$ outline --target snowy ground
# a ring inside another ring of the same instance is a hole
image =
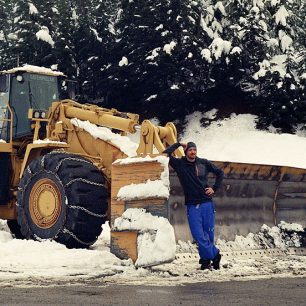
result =
[[[306,256],[284,254],[277,256],[258,255],[254,257],[250,256],[237,256],[234,252],[231,256],[230,250],[249,250],[272,246],[277,246],[285,250],[290,246],[300,246],[300,239],[291,233],[290,235],[286,234],[277,227],[272,228],[264,227],[258,235],[250,234],[247,238],[239,237],[233,242],[218,241],[223,254],[222,267],[220,271],[201,271],[197,262],[197,254],[195,246],[189,243],[182,243],[177,246],[177,258],[171,263],[145,268],[136,268],[130,260],[120,260],[110,253],[109,246],[109,227],[106,225],[102,234],[94,246],[88,250],[67,249],[62,245],[52,241],[39,242],[14,239],[10,234],[4,220],[0,226],[0,247],[1,251],[0,272],[1,286],[14,285],[28,286],[68,283],[89,283],[93,282],[126,284],[161,285],[174,285],[186,283],[212,281],[251,280],[265,278],[286,277],[306,277]]]

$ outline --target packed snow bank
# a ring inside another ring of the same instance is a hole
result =
[[[181,142],[193,141],[197,144],[198,152],[198,156],[216,161],[226,161],[246,163],[286,166],[306,168],[306,138],[300,136],[289,134],[279,134],[266,131],[261,131],[256,129],[256,116],[248,114],[238,115],[234,114],[229,118],[212,122],[209,127],[203,128],[200,121],[206,115],[196,112],[186,118],[188,122],[182,136]]]
[[[245,237],[237,235],[234,241],[227,241],[218,239],[217,244],[223,251],[246,250],[255,249],[263,249],[278,248],[283,250],[290,247],[306,247],[306,234],[303,228],[300,224],[293,223],[291,224],[282,221],[276,226],[270,227],[264,224],[258,233],[250,233]]]
[[[257,233],[250,233],[246,236],[237,235],[233,241],[228,241],[220,239],[217,240],[216,244],[221,251],[222,252],[269,249],[276,248],[283,250],[293,247],[297,248],[302,247],[306,247],[306,232],[300,224],[292,223],[287,223],[282,221],[276,226],[270,227],[264,224]],[[182,241],[178,241],[177,248],[177,253],[198,253],[197,247],[194,243]]]
[[[151,197],[169,198],[170,192],[169,171],[168,166],[169,158],[164,156],[149,157],[149,155],[142,157],[119,159],[113,163],[123,165],[134,163],[140,163],[153,162],[155,161],[161,164],[164,170],[161,173],[160,180],[153,180],[155,181],[148,180],[144,183],[136,184],[132,184],[121,187],[117,195],[117,199],[122,200],[143,199]]]
[[[135,265],[139,267],[142,266],[146,266],[155,265],[162,262],[169,262],[175,259],[176,246],[174,230],[167,219],[162,217],[154,216],[142,209],[132,209],[130,208],[125,211],[121,217],[115,219],[113,229],[118,231],[127,230],[135,230],[139,231],[137,243],[138,253],[138,257]]]
[[[101,127],[91,123],[88,121],[83,121],[76,118],[72,118],[74,119],[71,119],[71,123],[77,127],[84,129],[86,131],[96,139],[100,139],[111,143],[117,147],[124,153],[129,157],[138,155],[136,151],[138,146],[138,145],[130,140],[128,137],[113,133],[110,129],[105,127]]]
[[[51,278],[60,279],[65,278],[69,280],[107,275],[112,275],[123,272],[129,269],[134,269],[131,260],[121,260],[110,253],[108,245],[109,243],[109,237],[104,237],[109,235],[106,224],[106,233],[102,233],[97,242],[90,250],[86,249],[67,249],[65,246],[55,242],[46,240],[41,242],[29,240],[23,240],[13,239],[6,225],[5,221],[1,220],[0,225],[0,247],[1,251],[0,272],[0,279],[14,280],[15,279],[31,279],[35,278],[42,279]]]

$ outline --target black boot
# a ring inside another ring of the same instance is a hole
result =
[[[201,264],[201,268],[199,269],[204,270],[211,268],[210,267],[210,260],[202,259],[200,259],[199,262]]]
[[[219,270],[220,268],[220,263],[222,255],[221,255],[219,251],[215,257],[214,256],[213,263],[213,267],[215,270]]]

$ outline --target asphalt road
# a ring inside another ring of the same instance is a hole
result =
[[[146,305],[150,306],[157,305],[235,305],[306,305],[306,278],[292,278],[288,279],[281,278],[277,279],[250,281],[240,281],[209,283],[196,283],[169,287],[149,286],[105,285],[83,285],[44,287],[0,287],[1,305],[14,305],[18,304],[27,305],[131,305]]]

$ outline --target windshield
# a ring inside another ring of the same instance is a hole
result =
[[[33,108],[37,109],[46,110],[51,106],[52,102],[59,100],[59,94],[58,87],[57,78],[53,76],[42,75],[30,74],[29,81],[29,90],[30,100]]]

